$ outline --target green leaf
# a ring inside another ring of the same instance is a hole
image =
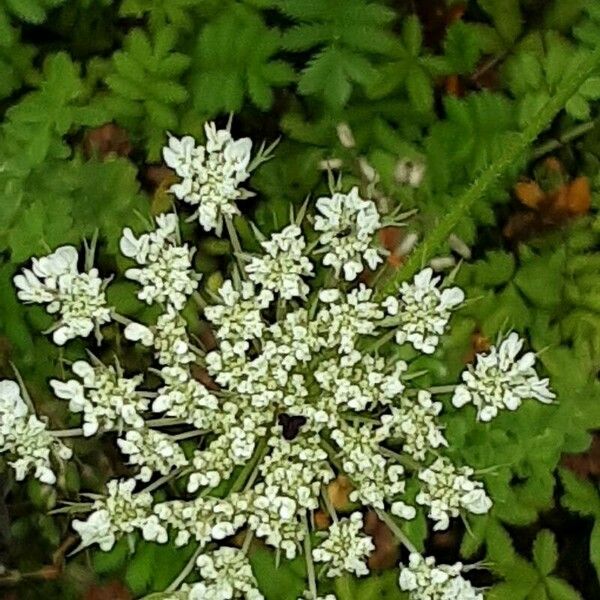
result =
[[[250,560],[255,577],[266,600],[287,600],[301,596],[305,586],[304,561],[301,556],[293,561],[283,560],[278,568],[275,567],[275,556],[273,552],[261,548],[253,551],[250,555]]]
[[[421,67],[416,65],[409,70],[406,81],[408,94],[411,103],[417,111],[426,113],[431,111],[433,107],[433,87],[430,78]]]
[[[92,560],[94,571],[99,574],[116,573],[125,563],[130,553],[128,541],[125,536],[118,540],[110,551],[105,552],[97,550],[92,553]]]
[[[594,567],[597,575],[600,580],[600,519],[597,518],[592,529],[590,537],[590,560]]]
[[[538,534],[533,544],[533,556],[534,562],[542,575],[547,575],[551,573],[556,565],[558,557],[558,552],[555,538],[553,533],[547,530],[541,530]]]
[[[137,542],[135,552],[128,562],[124,577],[124,581],[135,595],[140,595],[149,589],[155,570],[155,558],[156,544],[143,541]]]
[[[578,477],[572,472],[566,469],[560,469],[559,472],[565,493],[561,499],[561,504],[573,512],[579,513],[583,516],[600,516],[600,498],[597,486],[589,481],[584,480]]]
[[[555,577],[550,577],[545,580],[545,585],[547,589],[548,597],[552,600],[583,600],[581,595],[571,586],[566,582]]]
[[[403,21],[402,34],[402,39],[409,54],[414,57],[419,56],[422,46],[423,39],[421,22],[417,15],[410,15]]]

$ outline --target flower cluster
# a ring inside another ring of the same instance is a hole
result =
[[[154,322],[139,323],[105,307],[104,284],[95,268],[79,274],[75,249],[66,246],[39,260],[14,279],[22,301],[44,303],[62,318],[53,335],[59,345],[76,335],[86,335],[108,321],[124,325],[124,339],[141,346],[156,361],[146,374],[126,375],[117,360],[112,367],[93,357],[71,364],[77,379],[50,382],[56,396],[69,401],[70,411],[81,415],[81,429],[53,432],[28,409],[15,383],[0,382],[0,448],[17,459],[11,463],[20,479],[31,469],[42,482],[55,482],[50,456],[65,460],[71,453],[58,437],[118,432],[117,443],[132,474],[126,479],[109,481],[104,495],[92,495],[93,503],[73,507],[89,515],[72,523],[84,546],[95,544],[108,551],[118,538],[136,531],[147,541],[177,545],[197,544],[198,560],[188,582],[171,595],[178,600],[262,599],[247,556],[254,536],[290,560],[303,552],[307,561],[308,599],[320,600],[313,559],[327,577],[366,574],[374,543],[363,531],[363,507],[374,510],[393,527],[396,518],[414,519],[417,506],[425,506],[436,530],[448,528],[453,517],[489,512],[492,502],[471,467],[455,465],[446,455],[443,403],[433,399],[438,390],[413,387],[419,368],[412,362],[435,351],[464,295],[458,287],[447,287],[427,268],[399,287],[398,297],[382,298],[365,283],[353,284],[365,265],[374,270],[381,261],[381,252],[374,244],[375,233],[387,222],[370,199],[361,199],[357,188],[317,200],[315,218],[295,221],[267,238],[256,232],[263,253],[241,253],[230,218],[240,212],[234,202],[249,195],[239,186],[249,177],[251,142],[208,124],[205,147],[190,138],[170,138],[164,161],[182,178],[171,191],[193,207],[202,227],[220,234],[226,221],[238,263],[217,291],[200,288],[193,266],[194,245],[182,242],[176,212],[158,216],[154,230],[136,237],[127,227],[119,243],[123,254],[138,263],[124,274],[139,283],[138,299],[157,306],[140,314],[141,321],[154,313]],[[481,420],[492,418],[500,408],[514,409],[529,396],[545,402],[553,398],[546,381],[537,377],[531,352],[517,359],[523,343],[514,333],[467,369],[452,399],[454,406],[474,402]],[[413,554],[407,567],[401,566],[400,586],[414,600],[429,598],[479,600],[480,595],[462,575],[461,565],[436,567],[432,560]],[[189,328],[183,311],[192,293],[213,335],[208,344]],[[339,518],[329,495],[335,478],[348,480],[347,503],[354,512]],[[313,548],[317,514],[332,524]],[[410,343],[415,359],[399,360],[393,346]],[[242,549],[222,545],[235,542],[245,533]],[[411,546],[397,529],[398,540]]]
[[[425,390],[419,390],[416,398],[401,397],[400,402],[391,408],[389,413],[382,416],[382,426],[378,434],[386,438],[399,439],[402,443],[403,451],[416,460],[425,460],[428,451],[437,449],[448,445],[437,419],[442,410],[442,403],[433,401],[430,393]]]
[[[327,532],[327,538],[316,548],[312,550],[313,559],[317,562],[327,563],[327,577],[335,577],[347,572],[360,576],[368,573],[368,568],[366,564],[366,559],[375,547],[370,537],[362,534],[363,520],[361,513],[355,512],[350,517],[334,521]]]
[[[448,324],[452,310],[464,301],[464,292],[458,287],[448,288],[441,291],[438,287],[441,277],[433,277],[433,272],[431,268],[427,268],[416,275],[412,284],[403,283],[400,288],[400,300],[391,296],[386,299],[385,303],[388,313],[398,319],[399,327],[396,337],[397,343],[402,344],[408,342],[416,349],[426,354],[430,354],[434,352]]]
[[[320,233],[319,241],[325,253],[323,260],[324,265],[333,267],[337,277],[342,270],[346,281],[353,281],[363,269],[363,259],[372,271],[383,260],[378,249],[372,246],[372,239],[374,235],[381,227],[380,215],[373,201],[360,198],[358,188],[354,186],[348,194],[336,193],[329,197],[321,197],[316,202],[315,207],[319,214],[315,216],[314,230]]]
[[[453,565],[442,565],[436,566],[434,557],[425,558],[417,553],[410,553],[408,566],[401,565],[401,570],[399,578],[399,583],[401,590],[409,592],[409,600],[483,600],[483,594],[473,587],[471,583],[462,577],[463,566],[460,562]]]
[[[148,304],[159,303],[172,305],[177,311],[182,309],[188,297],[198,286],[198,276],[192,271],[192,258],[195,251],[184,244],[179,246],[178,237],[178,217],[174,214],[164,214],[158,216],[156,220],[158,227],[152,232],[136,238],[130,228],[125,228],[120,243],[120,249],[124,256],[134,259],[139,267],[127,269],[125,276],[141,284],[142,288],[138,293],[138,298]]]
[[[289,225],[279,233],[273,234],[269,240],[260,243],[265,252],[262,256],[253,257],[245,268],[251,281],[262,286],[263,290],[279,293],[282,299],[289,300],[296,297],[305,298],[310,289],[303,279],[303,277],[313,276],[313,266],[309,259],[304,255],[306,244],[300,228],[296,225]]]
[[[73,372],[82,379],[82,383],[74,379],[64,382],[51,379],[50,383],[58,398],[69,400],[69,409],[76,413],[83,412],[83,432],[85,436],[94,435],[100,428],[106,430],[128,426],[135,428],[143,427],[144,421],[141,415],[148,407],[149,400],[138,392],[137,388],[143,380],[142,374],[131,378],[124,378],[119,367],[106,366],[100,363],[95,367],[85,361],[77,361],[72,366]]]
[[[117,439],[117,444],[123,453],[129,456],[129,463],[133,465],[139,465],[141,469],[136,477],[145,482],[149,482],[155,472],[165,475],[174,469],[186,466],[188,462],[181,448],[170,436],[151,429],[143,429],[141,430],[131,430],[126,433],[125,438]]]
[[[459,516],[461,509],[474,514],[484,514],[488,512],[492,504],[481,483],[470,479],[474,472],[470,467],[464,467],[458,468],[445,457],[440,457],[427,468],[418,473],[419,480],[424,484],[416,498],[417,503],[429,507],[429,517],[435,522],[434,530],[444,530],[448,528],[450,518]]]
[[[264,600],[264,596],[259,591],[250,565],[246,556],[240,551],[234,548],[222,547],[211,553],[200,556],[197,560],[197,566],[203,581],[193,586],[190,591],[189,600]]]
[[[101,279],[97,269],[93,268],[81,274],[78,269],[78,251],[72,246],[62,246],[46,257],[32,259],[32,267],[15,276],[14,282],[18,290],[17,295],[20,300],[27,303],[45,304],[48,314],[59,314],[59,320],[53,328],[53,340],[58,346],[78,336],[86,337],[95,329],[111,320],[111,311],[107,306],[105,294],[106,282]]]
[[[513,332],[497,346],[493,346],[487,354],[477,356],[475,366],[469,365],[462,375],[463,384],[456,387],[452,400],[454,406],[460,407],[472,402],[477,409],[477,418],[482,421],[489,421],[496,417],[499,410],[506,409],[515,411],[525,399],[535,399],[543,403],[551,403],[556,396],[549,388],[549,380],[539,378],[534,368],[535,362],[535,354],[529,351],[517,360],[517,355],[521,352],[524,342]]]
[[[13,458],[8,464],[14,469],[16,480],[23,480],[29,472],[33,472],[33,476],[43,483],[52,484],[56,483],[56,476],[52,464],[52,457],[59,460],[66,460],[72,457],[72,451],[49,432],[45,423],[32,414],[22,397],[18,384],[10,380],[0,380],[0,453],[7,453]]]
[[[166,164],[174,170],[182,180],[169,188],[176,197],[197,208],[194,215],[206,231],[215,230],[218,236],[222,233],[223,219],[240,213],[234,201],[250,196],[249,192],[240,188],[240,184],[248,179],[252,142],[249,138],[234,140],[228,129],[217,129],[213,122],[205,126],[206,146],[198,145],[192,137],[186,136],[179,139],[170,135],[168,147],[164,148],[163,155]]]
[[[167,541],[166,530],[158,524],[158,520],[151,518],[151,513],[153,501],[152,495],[146,492],[134,493],[136,483],[134,479],[126,480],[111,480],[107,486],[107,495],[96,500],[92,507],[92,511],[87,520],[83,521],[75,519],[72,525],[81,537],[81,548],[97,543],[101,549],[106,551],[111,549],[118,537],[140,528],[146,540]]]

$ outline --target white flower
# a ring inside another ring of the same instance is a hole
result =
[[[280,232],[273,234],[269,240],[260,243],[266,253],[252,258],[246,268],[250,280],[268,290],[277,293],[285,300],[289,300],[295,297],[305,298],[309,290],[308,286],[301,278],[313,275],[313,266],[304,253],[306,245],[301,229],[296,225],[289,225]]]
[[[404,470],[401,465],[391,463],[383,455],[378,443],[381,439],[372,427],[365,425],[355,428],[345,424],[339,428],[332,431],[331,436],[340,449],[341,466],[344,472],[352,481],[354,489],[349,496],[350,501],[355,502],[360,501],[379,509],[383,509],[386,500],[391,500],[405,491]],[[415,517],[415,511],[409,509],[405,511],[409,518]]]
[[[259,591],[249,562],[245,554],[240,550],[229,547],[222,547],[209,554],[203,554],[198,557],[196,564],[203,581],[192,586],[188,600],[264,600],[264,596]]]
[[[453,309],[464,301],[464,294],[460,288],[456,287],[439,290],[438,285],[441,277],[433,277],[433,272],[431,268],[426,268],[416,275],[412,284],[403,283],[400,288],[400,303],[395,297],[388,297],[384,303],[389,314],[397,318],[398,330],[396,337],[397,343],[402,344],[408,342],[416,349],[428,354],[433,353],[438,345],[440,336],[444,333],[449,321]]]
[[[141,268],[131,268],[126,271],[125,276],[140,283],[142,288],[137,295],[139,299],[149,304],[157,302],[173,306],[177,310],[182,310],[190,294],[197,288],[199,276],[192,270],[192,259],[195,249],[190,249],[187,244],[179,245],[178,220],[176,214],[161,214],[156,218],[157,228],[152,232],[136,238],[129,228],[125,228],[120,243],[121,252],[127,257],[134,259]]]
[[[188,369],[178,366],[173,367],[166,367],[161,370],[161,376],[166,384],[158,390],[157,395],[152,404],[152,411],[156,413],[163,413],[167,416],[184,420],[202,430],[207,430],[213,427],[219,416],[217,411],[219,403],[216,397],[201,383],[192,377]]]
[[[318,239],[323,248],[322,252],[326,252],[323,261],[324,266],[332,266],[337,277],[342,269],[345,279],[352,282],[363,269],[363,259],[373,271],[383,259],[377,249],[372,246],[372,239],[374,234],[381,226],[379,214],[373,201],[360,199],[357,187],[353,187],[348,194],[336,193],[331,197],[320,197],[316,203],[316,209],[322,214],[316,215],[314,226],[316,231],[322,232]]]
[[[274,299],[273,292],[263,289],[259,293],[251,282],[242,282],[239,291],[235,289],[231,280],[226,280],[219,290],[221,303],[206,307],[204,313],[208,321],[216,327],[216,335],[219,339],[242,340],[247,340],[255,338],[261,338],[266,325],[261,313]]]
[[[172,440],[171,436],[151,429],[144,429],[140,430],[131,430],[127,432],[125,438],[118,439],[117,443],[123,453],[129,455],[129,464],[140,465],[140,470],[136,478],[148,483],[155,472],[165,475],[173,469],[185,466],[188,462],[183,452],[177,443]]]
[[[123,333],[128,340],[141,342],[144,346],[154,347],[156,360],[162,365],[172,367],[182,366],[194,362],[196,357],[192,350],[190,341],[187,334],[185,319],[169,304],[165,313],[159,316],[155,326],[150,328],[138,323],[129,323]]]
[[[327,569],[326,573],[328,577],[337,577],[346,572],[353,573],[358,576],[366,575],[369,571],[366,562],[367,557],[375,548],[371,538],[362,534],[363,522],[361,513],[355,512],[348,518],[341,519],[332,523],[323,542],[312,551],[313,559],[317,562],[327,563]]]
[[[76,337],[86,337],[95,329],[111,320],[110,310],[106,305],[105,289],[107,284],[99,277],[98,270],[93,268],[86,272],[80,273],[77,266],[78,258],[77,250],[71,246],[62,246],[48,256],[32,260],[32,269],[23,269],[22,273],[14,276],[14,283],[18,290],[17,295],[20,300],[27,303],[45,303],[48,314],[58,314],[60,319],[52,330],[54,343],[61,345]]]
[[[467,580],[462,577],[463,564],[459,563],[452,565],[436,565],[433,557],[424,557],[417,553],[410,553],[408,566],[400,565],[399,585],[402,590],[408,592],[409,600],[483,600],[484,596]]]
[[[95,367],[85,361],[76,361],[72,366],[72,370],[83,381],[71,380],[64,382],[57,380],[51,380],[50,384],[58,398],[69,400],[69,409],[73,412],[83,412],[83,430],[84,436],[92,436],[101,428],[107,430],[126,425],[136,428],[142,427],[145,423],[140,413],[147,411],[150,401],[136,390],[143,379],[143,375],[137,375],[132,378],[125,378],[113,367],[100,364]]]
[[[50,433],[47,428],[46,423],[29,413],[28,407],[21,395],[21,390],[16,382],[9,380],[1,380],[0,385],[0,453],[7,453],[11,459],[7,462],[15,470],[15,478],[19,481],[24,479],[28,473],[33,472],[33,476],[41,482],[51,485],[56,482],[56,476],[52,464],[52,459],[59,461],[71,458],[73,452]]]
[[[14,381],[10,380],[0,380],[0,415],[7,414],[11,414],[17,418],[24,417],[28,412],[28,407],[21,395],[21,391],[18,384]]]
[[[448,528],[450,518],[459,516],[461,510],[465,510],[474,514],[486,514],[493,504],[486,494],[482,483],[469,479],[474,472],[469,466],[459,468],[454,465],[446,457],[439,457],[433,464],[419,472],[418,477],[422,484],[421,489],[416,497],[416,503],[429,507],[429,517],[436,522],[433,528],[435,530],[444,530]]]
[[[416,460],[424,460],[428,452],[448,445],[439,425],[436,420],[437,415],[441,412],[442,406],[441,402],[433,402],[430,393],[425,390],[419,390],[416,398],[401,397],[400,402],[390,408],[390,414],[386,414],[381,417],[382,425],[379,433],[387,438],[401,439],[404,451]]]
[[[347,355],[348,364],[352,364],[358,359],[355,350],[355,342],[359,336],[371,336],[376,334],[378,322],[383,318],[384,314],[377,303],[370,301],[374,291],[361,284],[358,288],[352,290],[346,295],[335,289],[325,289],[319,292],[319,300],[324,304],[317,313],[316,319],[325,336],[327,347],[338,347],[340,352]]]
[[[175,531],[177,535],[172,542],[177,546],[185,546],[193,539],[203,546],[211,540],[222,540],[235,534],[237,530],[245,524],[247,518],[242,514],[247,506],[245,499],[234,494],[226,499],[199,496],[192,501],[175,500],[156,504],[154,508],[155,514],[161,523]]]
[[[270,452],[263,460],[260,466],[260,471],[265,483],[269,486],[277,488],[294,500],[298,507],[308,510],[315,510],[319,507],[318,498],[322,485],[326,484],[334,478],[334,473],[327,459],[327,453],[321,448],[319,436],[311,435],[299,435],[291,441],[284,439],[282,431],[275,427],[273,434],[269,440]]]
[[[153,500],[151,494],[144,492],[133,494],[136,483],[132,478],[125,480],[110,480],[107,485],[107,496],[100,498],[94,502],[91,513],[85,521],[79,520],[74,520],[72,525],[81,537],[81,546],[85,547],[97,543],[102,551],[110,551],[118,536],[132,532],[136,529],[140,529],[144,538],[164,542],[167,538],[166,530],[157,526],[157,520],[151,519],[152,505]]]
[[[534,368],[535,362],[535,353],[527,352],[517,359],[517,355],[521,352],[524,342],[514,331],[497,346],[493,346],[487,354],[477,355],[475,366],[469,364],[462,374],[463,384],[456,386],[452,400],[454,406],[461,407],[471,401],[477,409],[477,418],[482,421],[491,421],[501,409],[516,410],[524,399],[534,399],[544,403],[551,403],[556,396],[549,388],[549,380],[539,378]]]
[[[249,138],[234,140],[228,130],[217,130],[214,123],[206,123],[205,130],[207,139],[206,146],[197,145],[192,137],[186,135],[180,140],[170,135],[168,147],[163,149],[163,159],[182,178],[180,182],[171,186],[170,190],[176,197],[197,208],[194,215],[206,231],[214,229],[217,235],[221,235],[224,217],[230,217],[240,212],[234,201],[248,197],[252,194],[239,186],[249,177],[248,167],[250,162],[252,143]]]
[[[244,465],[252,457],[259,438],[266,433],[266,428],[258,427],[249,417],[245,417],[236,425],[229,426],[225,432],[217,437],[202,450],[196,451],[192,460],[194,471],[191,475],[188,482],[188,492],[193,493],[201,487],[213,488],[229,478],[236,465]]]
[[[294,559],[307,531],[298,517],[300,508],[295,500],[289,497],[290,490],[283,490],[278,487],[261,482],[255,485],[253,490],[247,493],[248,503],[248,525],[258,537],[264,538],[266,543],[282,551],[287,559]]]

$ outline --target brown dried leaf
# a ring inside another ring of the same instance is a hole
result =
[[[329,499],[336,510],[343,510],[348,509],[351,504],[349,499],[349,495],[354,488],[349,478],[343,475],[339,475],[336,479],[329,483],[327,487],[327,492]]]
[[[133,597],[129,590],[120,582],[115,581],[104,585],[92,585],[85,593],[83,600],[132,600]]]
[[[126,130],[113,123],[108,123],[99,127],[87,131],[83,140],[83,150],[86,158],[97,157],[103,160],[106,156],[113,155],[122,156],[126,157],[131,153],[132,147]]]
[[[391,530],[377,515],[374,511],[369,511],[366,516],[364,529],[366,534],[371,537],[375,546],[375,549],[368,559],[368,565],[370,569],[386,569],[394,567],[397,563],[399,558],[399,546]]]

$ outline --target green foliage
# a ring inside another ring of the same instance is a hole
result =
[[[177,31],[172,27],[164,27],[151,36],[141,29],[135,29],[129,33],[124,43],[124,48],[113,55],[111,69],[105,80],[111,92],[106,99],[106,106],[115,119],[144,141],[151,159],[156,159],[164,139],[164,131],[177,129],[179,121],[178,108],[188,97],[188,91],[181,82],[181,77],[190,65],[190,57],[174,50],[177,39]]]
[[[9,15],[28,23],[39,24],[45,21],[47,16],[47,12],[64,3],[66,0],[0,0],[0,21],[6,21]]]
[[[398,278],[448,250],[447,237],[452,231],[471,247],[477,260],[461,266],[456,278],[471,299],[455,320],[455,332],[439,356],[427,357],[433,384],[445,384],[462,370],[474,331],[494,342],[499,333],[514,329],[529,338],[559,398],[551,408],[528,402],[518,412],[503,414],[487,427],[476,424],[473,410],[454,411],[446,400],[446,433],[456,458],[479,468],[495,504],[490,516],[471,518],[462,539],[461,555],[491,565],[494,576],[490,599],[569,600],[581,597],[575,575],[563,570],[564,550],[539,516],[557,508],[558,489],[555,476],[562,454],[586,450],[590,430],[600,428],[600,388],[596,376],[600,362],[600,227],[593,215],[508,248],[499,231],[507,213],[515,208],[508,190],[518,176],[528,176],[529,146],[539,134],[546,135],[571,175],[594,175],[600,165],[600,140],[597,131],[572,126],[598,120],[600,77],[592,55],[600,45],[600,10],[596,1],[471,0],[464,18],[432,24],[407,11],[415,3],[378,0],[121,0],[0,0],[0,371],[10,376],[9,360],[15,362],[43,404],[43,411],[70,425],[66,411],[41,393],[47,379],[63,366],[48,359],[50,342],[35,333],[50,324],[42,310],[23,310],[9,281],[25,259],[62,244],[79,244],[99,229],[101,261],[113,267],[120,230],[165,203],[168,181],[155,174],[148,163],[158,161],[166,132],[200,134],[203,120],[237,112],[233,127],[255,139],[286,136],[274,160],[263,166],[252,181],[258,196],[242,209],[266,234],[286,225],[291,207],[326,191],[318,166],[333,158],[341,162],[345,185],[374,189],[380,203],[419,211],[410,228],[427,241]],[[99,580],[124,580],[135,596],[155,597],[177,576],[194,550],[137,542],[134,553],[125,539],[109,553],[93,553],[91,565]],[[16,564],[26,571],[35,569],[27,550],[35,539],[37,565],[46,564],[66,534],[66,525],[42,513],[56,500],[40,487],[10,493],[35,512],[15,519]],[[600,496],[596,485],[561,469],[562,507],[590,521],[589,560],[600,576]],[[278,570],[272,553],[262,548],[251,551],[253,567],[267,600],[295,600],[305,588],[304,561],[283,561]],[[72,464],[59,483],[70,497],[101,484],[105,474],[122,468],[100,448],[91,450],[88,464]],[[333,581],[325,592],[345,590],[360,600],[405,600],[392,569],[365,579]],[[129,158],[103,153],[91,159],[83,141],[93,127],[111,122],[122,125],[133,148]],[[196,257],[206,287],[213,290],[222,282],[231,248],[217,239],[201,238]],[[18,589],[24,599],[84,597],[85,591],[60,582]],[[115,282],[108,298],[135,315],[144,311],[126,283]],[[419,550],[428,542],[427,520],[422,513],[402,527]],[[398,177],[398,165],[407,160],[424,165],[424,180],[413,189]],[[246,222],[236,221],[244,248],[251,251],[257,243]],[[525,550],[514,542],[525,525],[535,539]],[[337,132],[341,122],[350,128],[354,143],[342,143]],[[85,561],[80,559],[73,580],[84,580]],[[377,182],[367,181],[365,162],[376,170]],[[600,181],[594,180],[593,211],[597,211]],[[79,356],[79,347],[65,349],[65,360]],[[581,64],[590,66],[577,82]]]
[[[274,98],[272,88],[285,86],[295,78],[293,69],[286,62],[272,58],[281,48],[281,37],[277,29],[267,27],[258,13],[242,6],[235,6],[225,12],[205,26],[200,33],[192,60],[190,84],[194,109],[209,117],[227,111],[240,111],[246,97],[258,108],[264,110],[271,108]]]
[[[377,74],[372,57],[390,52],[396,43],[387,28],[394,18],[394,12],[378,3],[361,0],[349,0],[341,4],[335,0],[285,0],[276,5],[284,14],[296,21],[297,25],[286,31],[283,38],[283,45],[291,51],[300,52],[318,48],[309,60],[300,77],[298,90],[305,95],[320,95],[333,107],[343,106],[349,99],[354,86],[368,87],[374,80]],[[409,42],[417,52],[420,41],[419,26],[415,25],[409,33]]]

